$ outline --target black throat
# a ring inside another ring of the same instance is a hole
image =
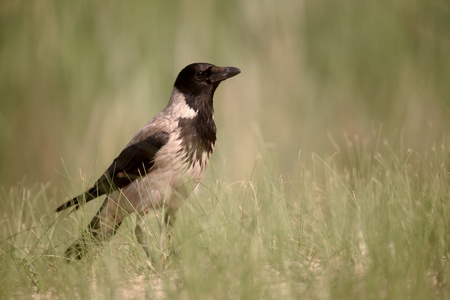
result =
[[[186,103],[197,112],[196,116],[193,118],[178,118],[178,125],[181,131],[180,136],[182,143],[183,149],[187,150],[188,156],[191,159],[195,159],[201,162],[203,153],[207,151],[208,157],[213,151],[216,140],[216,128],[213,116],[214,109],[213,111],[212,94],[209,98],[201,99],[194,97],[198,99],[186,99]],[[196,156],[191,156],[196,152]]]

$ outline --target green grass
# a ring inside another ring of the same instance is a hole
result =
[[[31,189],[19,187],[3,192],[0,203],[10,203],[2,208],[1,257],[2,270],[1,291],[4,298],[28,298],[33,295],[39,298],[93,298],[230,299],[234,298],[249,299],[402,299],[449,298],[450,211],[448,143],[437,144],[424,153],[394,150],[386,140],[379,141],[375,148],[366,149],[356,137],[342,145],[347,150],[349,163],[341,164],[339,154],[325,158],[314,155],[310,158],[299,157],[296,163],[297,172],[289,178],[275,178],[268,166],[272,155],[262,155],[249,178],[238,182],[229,182],[224,179],[207,179],[200,195],[192,199],[182,207],[174,229],[172,243],[166,240],[158,225],[159,213],[150,214],[147,221],[154,264],[147,258],[133,236],[134,215],[130,217],[112,240],[102,246],[94,244],[85,260],[67,263],[62,255],[65,247],[79,235],[95,210],[93,204],[75,214],[56,216],[49,207],[41,205],[58,199],[50,185]]]
[[[3,0],[0,6],[0,298],[82,298],[122,298],[211,299],[220,298],[333,299],[449,299],[450,107],[450,9],[448,0],[345,1],[287,0],[204,0],[76,2]],[[90,203],[73,214],[56,215],[52,209],[92,184],[134,134],[150,118],[166,106],[176,74],[187,64],[198,61],[239,67],[243,72],[220,86],[215,95],[215,117],[219,138],[200,194],[181,208],[173,233],[173,243],[168,243],[160,227],[160,212],[153,212],[148,219],[149,243],[155,264],[151,264],[133,236],[135,216],[128,218],[112,241],[102,245],[93,245],[84,261],[67,264],[62,256],[66,247],[83,232],[101,201]]]

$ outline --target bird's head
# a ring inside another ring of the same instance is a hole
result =
[[[206,63],[194,63],[187,66],[179,73],[174,85],[182,93],[187,96],[209,96],[212,98],[215,90],[221,82],[240,73],[240,69],[233,67],[221,67]]]

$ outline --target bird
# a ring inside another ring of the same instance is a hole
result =
[[[75,211],[82,205],[103,195],[107,196],[85,231],[96,241],[103,242],[110,240],[126,217],[135,212],[144,218],[150,211],[164,208],[164,223],[171,228],[175,220],[175,215],[180,207],[199,186],[216,143],[216,127],[214,119],[213,96],[220,83],[225,80],[241,73],[241,69],[234,67],[222,67],[207,63],[193,63],[182,69],[176,78],[167,106],[140,129],[91,188],[56,208],[55,212],[60,212],[70,207]],[[80,259],[86,254],[87,244],[83,234],[64,252],[67,259]],[[149,255],[143,221],[137,221],[134,234],[148,257]]]

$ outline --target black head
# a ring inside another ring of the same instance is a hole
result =
[[[216,139],[216,129],[213,117],[213,95],[220,82],[236,75],[241,72],[238,68],[232,67],[220,67],[206,63],[194,63],[184,68],[179,74],[173,87],[183,94],[185,103],[196,112],[195,117],[191,118],[178,118],[178,125],[181,130],[182,144],[184,149],[190,149],[189,151],[198,156],[194,157],[189,156],[189,159],[193,159],[202,164],[203,160],[203,153],[211,154],[213,150]]]
[[[207,63],[194,63],[187,66],[179,73],[174,85],[177,89],[187,96],[192,95],[192,96],[207,95],[211,97],[213,96],[215,90],[221,82],[240,73],[240,69],[233,67],[220,67]]]

